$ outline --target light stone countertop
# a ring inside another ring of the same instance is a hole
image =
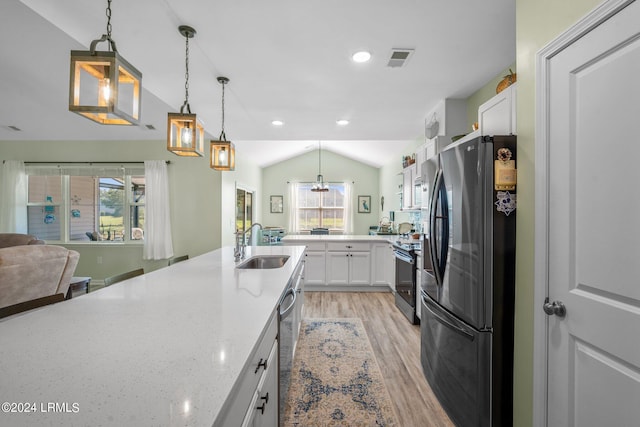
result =
[[[29,403],[32,413],[12,413],[0,412],[0,426],[211,426],[277,306],[279,299],[304,252],[304,246],[263,246],[247,248],[247,258],[257,254],[291,255],[283,268],[258,270],[235,270],[232,247],[226,247],[113,285],[95,292],[0,321],[0,401],[21,404]]]
[[[332,242],[336,241],[369,242],[392,242],[398,239],[398,235],[287,235],[282,238],[282,241],[286,243],[300,241],[323,241]]]

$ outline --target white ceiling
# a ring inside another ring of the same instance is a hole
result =
[[[184,100],[185,40],[176,28],[183,24],[195,27],[197,34],[190,42],[189,104],[203,121],[209,138],[217,138],[221,125],[221,87],[215,77],[223,75],[231,79],[225,90],[225,134],[236,143],[238,157],[249,158],[264,167],[318,146],[376,166],[384,165],[392,155],[399,157],[404,146],[423,134],[425,116],[442,98],[466,98],[515,61],[515,0],[281,0],[261,1],[239,0],[134,0],[112,1],[112,36],[121,55],[143,72],[142,127],[101,126],[68,111],[69,50],[86,48],[106,31],[106,0],[2,0],[0,7],[0,140],[162,140],[166,138],[166,113],[179,110]],[[386,67],[392,48],[410,48],[416,50],[403,68]],[[359,65],[349,60],[352,53],[365,48],[373,54],[371,62]],[[337,126],[336,119],[350,119],[349,126]],[[286,122],[281,128],[270,124],[275,118]],[[8,126],[17,126],[21,131],[10,130]]]

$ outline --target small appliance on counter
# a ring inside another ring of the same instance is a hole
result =
[[[286,235],[284,228],[278,227],[264,227],[260,232],[259,246],[264,246],[281,245],[281,239]]]
[[[390,221],[388,217],[383,217],[380,221],[378,226],[377,233],[378,234],[394,234],[393,229],[393,225],[392,221]]]

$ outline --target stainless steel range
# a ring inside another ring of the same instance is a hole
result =
[[[410,242],[398,241],[393,244],[393,248],[396,262],[396,290],[395,301],[396,305],[412,324],[419,324],[419,320],[416,314],[416,272],[417,268],[416,259],[416,251],[421,251],[421,246],[420,242]]]

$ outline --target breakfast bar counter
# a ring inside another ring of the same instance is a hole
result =
[[[3,373],[0,388],[3,409],[0,413],[0,426],[211,426],[219,416],[224,404],[276,309],[281,295],[304,253],[304,246],[247,247],[246,259],[256,255],[284,255],[290,257],[283,267],[270,269],[236,269],[233,257],[233,248],[225,247],[76,298],[12,317],[0,320],[0,369]]]

